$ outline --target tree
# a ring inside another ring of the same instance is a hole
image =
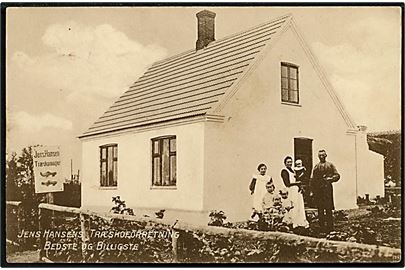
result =
[[[16,186],[17,180],[17,154],[13,151],[10,156],[7,156],[6,165],[6,200],[10,201],[17,200],[18,200],[17,189],[17,184]]]
[[[7,200],[18,200],[24,202],[28,201],[32,203],[37,201],[43,197],[35,195],[35,181],[34,176],[33,165],[32,146],[29,146],[22,149],[21,155],[19,156],[14,152],[12,153],[7,162],[6,171],[6,188]]]

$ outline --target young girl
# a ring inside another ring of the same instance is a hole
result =
[[[263,198],[267,191],[266,190],[266,184],[269,182],[273,183],[272,177],[268,175],[266,175],[267,167],[265,164],[261,163],[262,164],[259,164],[257,169],[259,173],[260,174],[254,174],[252,178],[252,180],[249,187],[250,191],[253,196],[253,212],[251,218],[254,219],[256,215],[257,214],[261,212],[262,206],[262,202]]]

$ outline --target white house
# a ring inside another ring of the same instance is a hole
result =
[[[194,49],[155,63],[85,132],[79,137],[82,142],[82,208],[112,208],[111,197],[119,194],[130,207],[152,209],[182,210],[198,213],[222,209],[233,219],[246,219],[251,210],[252,201],[248,186],[258,164],[262,162],[267,164],[274,178],[279,178],[285,156],[290,155],[296,158],[302,158],[306,167],[310,168],[318,162],[317,153],[319,149],[326,149],[329,161],[333,162],[341,175],[341,180],[334,184],[335,204],[337,209],[356,208],[356,196],[369,193],[371,197],[383,194],[383,157],[368,150],[366,135],[351,119],[298,30],[291,15],[286,15],[239,33],[215,40],[215,13],[205,10],[198,13],[198,39]]]

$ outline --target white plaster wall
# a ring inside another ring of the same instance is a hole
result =
[[[129,207],[140,208],[179,209],[198,211],[202,210],[203,172],[203,152],[204,134],[203,122],[165,128],[135,133],[129,133],[108,137],[83,140],[82,145],[82,172],[82,207],[93,209],[110,209],[112,205],[111,196],[120,195],[122,199],[126,201]],[[177,189],[173,190],[165,189],[151,189],[152,177],[151,139],[158,136],[176,135],[177,141]],[[99,146],[111,143],[118,143],[118,188],[106,189],[100,188],[100,173]]]
[[[362,197],[366,194],[370,194],[370,198],[374,198],[378,195],[382,197],[384,196],[384,157],[377,153],[373,152],[369,150],[365,133],[359,133],[357,136],[358,170],[358,195]]]
[[[301,47],[294,33],[289,29],[280,39],[265,57],[252,74],[243,81],[238,91],[220,113],[225,116],[225,123],[221,124],[213,123],[207,123],[205,133],[207,143],[205,148],[206,178],[204,207],[208,209],[224,209],[237,218],[245,219],[251,208],[251,198],[248,187],[252,174],[257,172],[256,168],[259,163],[264,162],[268,165],[270,172],[276,180],[281,181],[280,172],[283,167],[283,160],[286,155],[293,155],[293,137],[305,137],[313,139],[313,159],[314,165],[318,162],[317,153],[318,149],[326,149],[328,156],[328,160],[335,164],[341,176],[341,180],[335,184],[335,204],[338,209],[356,207],[356,174],[355,151],[355,136],[346,134],[347,126]],[[296,106],[281,104],[281,84],[280,65],[282,61],[289,62],[299,65],[300,106]]]

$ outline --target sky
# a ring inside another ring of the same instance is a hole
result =
[[[19,153],[23,147],[31,145],[60,145],[63,154],[64,172],[66,176],[70,173],[70,159],[73,159],[73,168],[76,172],[81,166],[81,148],[78,136],[90,126],[153,62],[194,48],[197,37],[195,13],[208,7],[125,7],[105,8],[101,7],[85,8],[23,8],[7,8],[6,21],[6,96],[7,128],[6,149],[8,153],[15,151]],[[236,33],[288,13],[292,14],[303,37],[323,68],[332,85],[356,124],[368,126],[368,131],[399,130],[401,120],[401,90],[400,86],[401,42],[401,19],[400,8],[378,7],[209,7],[216,15],[216,39]]]

